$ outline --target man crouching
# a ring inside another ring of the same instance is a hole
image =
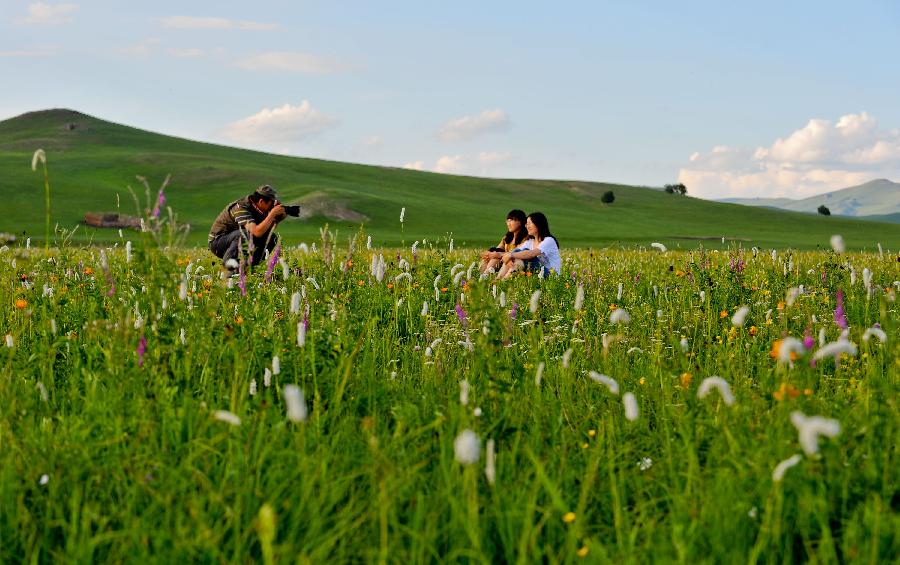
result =
[[[228,204],[215,220],[209,233],[208,246],[211,252],[221,259],[226,268],[233,271],[236,267],[236,263],[229,263],[230,258],[238,261],[247,254],[250,265],[256,265],[262,261],[266,250],[273,251],[279,238],[273,231],[276,225],[287,216],[285,208],[278,200],[276,190],[267,184],[256,189],[252,194]]]

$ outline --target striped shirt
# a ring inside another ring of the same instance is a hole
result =
[[[255,209],[246,196],[234,202],[228,204],[218,216],[214,222],[209,234],[208,241],[212,241],[219,236],[245,227],[247,223],[251,223],[259,224],[265,219],[265,215]],[[267,233],[262,236],[266,237]]]

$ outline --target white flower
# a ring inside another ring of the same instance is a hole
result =
[[[651,468],[653,462],[650,457],[644,457],[638,462],[638,466],[641,471],[645,471]]]
[[[412,275],[408,272],[403,272],[399,274],[394,278],[394,282],[398,282],[402,279],[406,279],[409,282],[413,281],[412,280]]]
[[[307,282],[311,283],[316,290],[318,290],[321,288],[314,277],[311,276],[306,279],[308,281]]]
[[[440,344],[441,344],[443,340],[440,338],[436,338],[430,345],[431,348],[434,349]]]
[[[485,475],[487,480],[490,485],[494,485],[496,479],[495,456],[495,443],[493,439],[487,440]]]
[[[654,242],[652,243],[651,244],[651,248],[652,247],[659,250],[660,252],[664,253],[668,250],[664,244],[658,242]]]
[[[409,271],[411,267],[409,263],[406,259],[401,258],[398,263],[398,268],[403,269],[401,270]]]
[[[241,420],[238,416],[233,413],[229,411],[223,410],[217,410],[212,413],[213,418],[219,421],[224,422],[233,426],[241,426]]]
[[[818,349],[814,355],[814,359],[818,360],[829,357],[837,358],[844,353],[850,356],[855,356],[857,353],[857,349],[856,345],[846,339],[840,339],[837,341],[828,343]]]
[[[643,353],[643,350],[640,348],[635,346],[630,348],[626,351],[626,354],[639,353]]]
[[[705,303],[706,295],[705,291],[701,290],[699,293],[699,300],[701,303]]]
[[[46,165],[46,155],[43,149],[38,149],[33,153],[32,166],[32,170],[36,172],[38,164],[39,163]]]
[[[50,480],[50,476],[46,474],[42,474],[39,480],[39,485],[43,486],[48,484]]]
[[[469,391],[470,389],[468,381],[465,379],[459,382],[460,392],[459,394],[460,404],[467,407],[469,400]]]
[[[785,301],[787,306],[792,307],[798,297],[802,292],[799,287],[790,287],[786,292],[786,296]]]
[[[473,411],[473,415],[476,417],[481,417],[482,415],[482,409],[479,407],[475,407]]]
[[[464,465],[468,465],[476,463],[480,456],[480,441],[475,432],[469,429],[465,429],[454,439],[454,452],[456,461]]]
[[[686,337],[682,337],[679,343],[680,347],[683,352],[687,352],[689,349],[689,345],[688,338]]]
[[[573,348],[568,348],[564,353],[562,357],[562,362],[563,368],[568,368],[569,366],[570,360],[572,355],[574,351]]]
[[[623,283],[619,283],[618,285],[617,300],[621,300],[622,299],[623,291]]]
[[[466,274],[465,271],[461,270],[460,271],[456,273],[453,277],[453,281],[452,281],[454,286],[459,286],[460,282],[462,278]]]
[[[254,379],[252,379],[249,385],[249,395],[254,397],[257,393],[257,381]]]
[[[283,395],[286,407],[287,417],[290,422],[301,422],[306,421],[308,414],[308,409],[303,392],[297,385],[289,384],[283,388]]]
[[[368,236],[366,246],[367,250],[371,250],[372,246],[372,237],[370,236]]]
[[[721,395],[723,400],[727,405],[731,405],[734,403],[735,399],[727,382],[720,377],[716,376],[706,378],[702,381],[698,389],[698,398],[704,398],[710,393],[712,389],[717,389]]]
[[[734,327],[741,327],[744,325],[746,318],[750,311],[750,308],[747,306],[741,306],[735,313],[732,318],[732,323]]]
[[[863,335],[862,339],[865,341],[869,341],[870,337],[874,335],[876,337],[883,343],[887,341],[887,335],[881,328],[871,327],[866,330]]]
[[[616,308],[610,315],[610,323],[615,324],[628,324],[631,320],[631,318],[627,311],[621,308]]]
[[[507,303],[505,291],[501,291],[499,302],[501,308],[505,308]]]
[[[589,371],[588,376],[596,382],[604,385],[608,388],[609,392],[615,395],[619,395],[619,386],[617,382],[612,378],[594,371]]]
[[[272,374],[275,375],[279,375],[281,371],[280,363],[280,359],[279,356],[273,356],[272,361]]]
[[[129,239],[129,241],[126,241],[125,247],[126,255],[126,262],[131,262],[132,258],[132,243]]]
[[[290,275],[290,271],[288,263],[282,258],[280,258],[279,263],[282,269],[283,280],[289,279]]]
[[[806,349],[800,339],[789,336],[782,339],[778,354],[778,361],[782,363],[791,363],[791,353],[795,353],[800,356],[806,353]]]
[[[780,482],[782,481],[787,470],[795,466],[800,463],[802,458],[799,454],[796,454],[780,462],[779,462],[773,470],[772,475],[773,482]]]
[[[8,334],[5,337],[5,343],[7,348],[13,348],[14,346],[14,340],[12,335]]]
[[[179,337],[180,342],[183,347],[186,343],[186,333],[184,327],[180,328]]]
[[[795,411],[791,413],[791,421],[797,429],[799,434],[799,441],[803,450],[809,457],[818,454],[818,440],[820,436],[825,436],[831,438],[836,437],[840,432],[840,425],[838,421],[820,416],[815,416],[807,417],[801,412]]]
[[[535,378],[535,385],[540,386],[542,379],[542,375],[545,368],[545,362],[540,362],[537,367]]]
[[[299,314],[300,310],[301,298],[301,294],[298,292],[294,292],[291,297],[289,312],[291,315]]]
[[[585,297],[583,285],[579,284],[576,291],[576,296],[574,306],[575,311],[581,311]]]
[[[305,345],[306,337],[306,327],[305,323],[301,319],[297,326],[297,343],[299,347],[303,347]]]
[[[266,388],[267,388],[271,387],[272,373],[269,368],[264,368],[263,383]]]
[[[863,273],[863,282],[866,289],[870,289],[872,286],[872,280],[873,274],[868,268],[864,268]]]
[[[427,315],[429,310],[428,303],[427,301],[423,301],[423,304],[421,312],[421,316],[425,316]]]
[[[233,270],[238,269],[239,265],[238,261],[232,258],[229,258],[225,263],[225,267]]]
[[[541,291],[539,290],[535,290],[530,299],[529,306],[529,311],[534,314],[538,308]]]
[[[639,411],[638,404],[634,395],[630,392],[626,392],[623,396],[623,401],[626,419],[630,421],[634,421],[638,419]]]
[[[405,218],[405,207],[402,207],[400,214],[400,223],[403,223]]]
[[[831,246],[834,251],[838,253],[845,253],[846,249],[845,243],[841,235],[836,234],[831,236],[830,241]]]
[[[188,295],[188,291],[187,280],[183,277],[179,287],[179,299],[183,301],[187,299]]]

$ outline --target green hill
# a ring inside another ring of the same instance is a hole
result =
[[[68,110],[50,110],[25,114],[0,123],[0,190],[7,210],[0,230],[41,239],[44,232],[42,176],[29,168],[34,150],[42,147],[47,153],[51,181],[53,222],[69,229],[82,221],[86,212],[116,212],[136,214],[128,185],[143,198],[143,190],[135,175],[147,177],[154,191],[169,173],[173,177],[166,198],[181,220],[193,225],[189,242],[204,245],[209,224],[227,202],[250,192],[261,183],[276,185],[286,202],[305,204],[314,216],[284,223],[279,229],[293,242],[317,240],[320,227],[327,221],[342,237],[356,231],[362,223],[380,246],[425,239],[435,241],[452,233],[457,245],[482,246],[495,243],[503,233],[505,213],[511,208],[545,212],[562,246],[599,247],[618,243],[629,245],[660,241],[671,247],[721,246],[721,236],[741,241],[744,246],[808,248],[827,245],[831,234],[842,233],[849,247],[873,249],[878,241],[887,246],[900,240],[900,225],[828,217],[741,206],[670,195],[656,189],[590,182],[476,178],[274,155],[175,138],[116,124]],[[78,230],[80,241],[116,239],[116,229],[82,229]],[[599,199],[608,190],[615,191],[615,203],[606,206]],[[407,209],[402,232],[399,217],[402,206]]]

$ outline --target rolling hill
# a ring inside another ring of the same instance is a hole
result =
[[[275,155],[170,137],[109,122],[69,110],[49,110],[29,113],[0,122],[0,190],[7,208],[0,230],[40,239],[44,231],[42,174],[31,171],[31,157],[37,147],[46,150],[50,174],[53,222],[69,229],[82,221],[86,212],[136,213],[129,186],[143,199],[143,189],[135,176],[145,176],[155,191],[167,174],[172,174],[166,204],[193,227],[189,243],[204,245],[209,225],[225,204],[266,182],[277,187],[286,202],[305,204],[308,218],[285,222],[279,229],[293,243],[318,239],[320,227],[327,222],[339,231],[339,244],[363,225],[378,245],[411,244],[415,239],[435,241],[452,235],[458,245],[484,246],[495,243],[503,232],[505,213],[514,207],[545,212],[563,247],[601,247],[614,244],[633,245],[660,241],[671,247],[722,246],[721,237],[749,246],[809,248],[826,245],[832,233],[842,233],[849,247],[871,249],[880,241],[887,247],[900,241],[900,226],[734,205],[665,194],[658,189],[591,182],[477,178]],[[77,230],[79,241],[108,241],[118,238],[116,229],[81,229]],[[612,189],[616,200],[611,206],[601,203],[601,195]],[[406,207],[405,223],[400,226],[400,208]]]
[[[729,199],[721,201],[750,206],[761,206],[808,213],[816,213],[819,205],[825,205],[833,215],[839,215],[855,217],[876,216],[868,219],[879,220],[883,217],[900,213],[900,184],[886,179],[876,179],[857,186],[850,187],[803,199],[773,198]]]

